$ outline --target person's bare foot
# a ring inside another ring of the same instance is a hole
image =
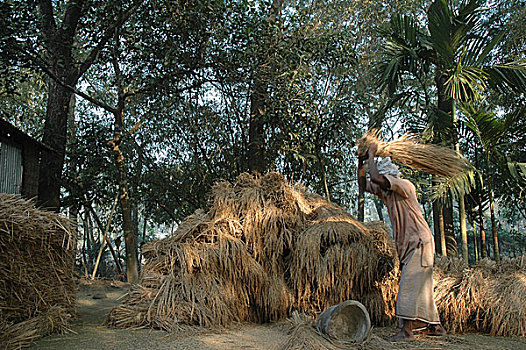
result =
[[[440,324],[435,324],[431,325],[428,325],[427,329],[425,332],[426,335],[431,336],[445,336],[447,333],[443,326]]]
[[[412,333],[412,332],[403,331],[405,330],[403,328],[401,331],[396,334],[390,337],[389,340],[392,342],[405,342],[414,341],[415,339]]]

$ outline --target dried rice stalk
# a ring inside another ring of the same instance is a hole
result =
[[[73,266],[75,238],[69,220],[55,213],[37,209],[32,201],[26,200],[17,195],[0,194],[0,266],[0,323],[5,328],[1,333],[11,334],[6,339],[11,346],[16,347],[29,343],[34,339],[55,330],[62,330],[69,318],[65,314],[74,315],[75,290],[73,280]]]
[[[377,156],[386,157],[390,157],[395,160],[408,167],[426,172],[434,175],[452,178],[472,168],[466,159],[452,149],[432,144],[425,144],[421,143],[419,137],[415,135],[405,135],[388,143],[378,138],[380,133],[379,130],[371,129],[358,140],[358,149],[357,154],[360,156],[366,155],[370,144],[374,142],[378,143]]]
[[[315,321],[304,314],[300,314],[296,311],[294,311],[291,317],[288,321],[290,322],[289,337],[286,343],[281,346],[278,350],[334,350],[346,348],[348,347],[343,344],[337,342],[329,340],[316,330]]]
[[[198,210],[183,222],[171,237],[149,243],[143,247],[145,265],[141,273],[140,284],[128,296],[124,303],[111,311],[107,320],[109,324],[118,327],[153,327],[173,331],[187,326],[222,327],[238,321],[265,322],[288,317],[292,309],[300,308],[312,314],[347,299],[358,299],[368,307],[372,320],[378,324],[392,320],[392,301],[384,298],[390,295],[392,285],[387,281],[390,271],[395,270],[395,250],[386,227],[378,224],[362,225],[341,208],[315,195],[307,193],[301,185],[290,186],[281,174],[268,172],[265,176],[241,174],[234,184],[221,183],[213,187],[209,210]]]
[[[0,345],[2,345],[2,349],[18,349],[29,345],[39,338],[54,333],[62,333],[71,332],[69,325],[72,315],[66,310],[59,306],[52,306],[46,311],[24,321],[11,325],[0,326]]]
[[[448,276],[448,272],[442,272],[440,280],[436,279],[435,298],[443,323],[450,333],[462,333],[472,330],[485,332],[492,335],[515,336],[526,336],[526,306],[523,301],[526,296],[526,270],[524,266],[525,257],[513,259],[503,259],[500,267],[488,260],[484,260],[472,268],[466,269],[461,273],[454,271]]]

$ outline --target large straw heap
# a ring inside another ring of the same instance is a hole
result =
[[[460,264],[456,263],[440,264],[435,270],[435,299],[445,327],[452,333],[463,333],[469,331],[480,331],[491,335],[508,336],[526,336],[526,305],[524,301],[526,297],[526,256],[514,259],[504,258],[499,266],[493,261],[485,259],[471,268],[465,268]]]
[[[386,228],[379,224],[361,225],[342,209],[315,195],[309,194],[301,187],[288,185],[279,173],[270,173],[264,176],[242,174],[233,185],[226,182],[214,186],[209,211],[199,210],[185,220],[171,237],[149,243],[143,249],[145,261],[139,284],[131,292],[123,304],[113,309],[108,316],[108,324],[118,327],[152,327],[173,331],[184,325],[198,325],[208,327],[224,326],[237,321],[263,322],[285,318],[295,309],[313,314],[347,299],[359,300],[367,307],[374,323],[379,324],[391,321],[396,283],[395,251]]]
[[[358,149],[357,153],[360,157],[366,155],[370,144],[374,142],[378,144],[377,156],[386,157],[390,157],[404,165],[419,170],[435,175],[448,178],[454,178],[465,172],[469,171],[472,168],[468,161],[453,149],[432,144],[423,144],[416,135],[405,135],[395,140],[388,142],[379,139],[380,131],[372,129],[362,136],[358,142]]]
[[[25,200],[16,195],[0,194],[0,348],[16,348],[30,343],[37,338],[55,331],[64,331],[67,327],[68,321],[74,310],[75,290],[73,282],[73,265],[74,239],[68,220],[54,213],[37,209],[32,201]]]

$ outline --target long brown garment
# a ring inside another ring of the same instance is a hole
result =
[[[428,225],[424,219],[418,202],[414,185],[410,181],[388,175],[384,175],[390,183],[390,190],[384,191],[377,185],[368,181],[366,190],[376,195],[384,201],[387,207],[393,230],[393,234],[401,264],[402,270],[396,308],[396,315],[400,318],[411,320],[418,320],[433,324],[440,324],[439,315],[433,297],[433,282],[434,240]]]

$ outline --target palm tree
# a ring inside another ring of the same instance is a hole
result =
[[[504,176],[510,178],[514,175],[512,171],[513,167],[509,167],[507,158],[502,150],[506,150],[510,148],[509,139],[509,135],[520,118],[524,118],[525,112],[524,107],[500,117],[497,114],[482,107],[478,107],[472,104],[462,104],[461,109],[466,119],[465,124],[473,133],[481,144],[484,150],[484,159],[488,167],[492,164],[500,169]],[[492,172],[486,179],[488,190],[490,216],[494,246],[494,257],[497,263],[500,263],[499,243],[498,239],[494,205],[495,202],[493,178],[495,174]]]
[[[407,77],[413,77],[425,90],[433,67],[433,80],[437,98],[437,107],[432,107],[428,97],[424,107],[428,112],[428,132],[432,135],[432,141],[436,143],[442,141],[451,146],[457,143],[457,120],[455,106],[455,101],[462,102],[480,100],[485,91],[491,88],[506,92],[522,90],[526,84],[526,61],[496,65],[487,63],[490,59],[490,55],[502,38],[502,33],[491,33],[484,29],[482,0],[469,0],[461,3],[455,8],[448,0],[436,0],[431,5],[426,16],[427,28],[421,28],[415,18],[404,16],[394,16],[389,27],[384,33],[386,40],[384,59],[378,66],[380,71],[380,86],[393,96]],[[467,237],[466,233],[464,199],[461,193],[457,198],[460,209],[463,256],[467,263]],[[452,225],[452,216],[446,209],[446,226]],[[433,214],[436,219],[441,210],[435,201]],[[466,188],[465,181],[450,184],[454,187]],[[435,219],[435,232],[439,232],[440,223]],[[454,234],[451,229],[448,233],[454,240]],[[470,178],[465,176],[462,180]]]

